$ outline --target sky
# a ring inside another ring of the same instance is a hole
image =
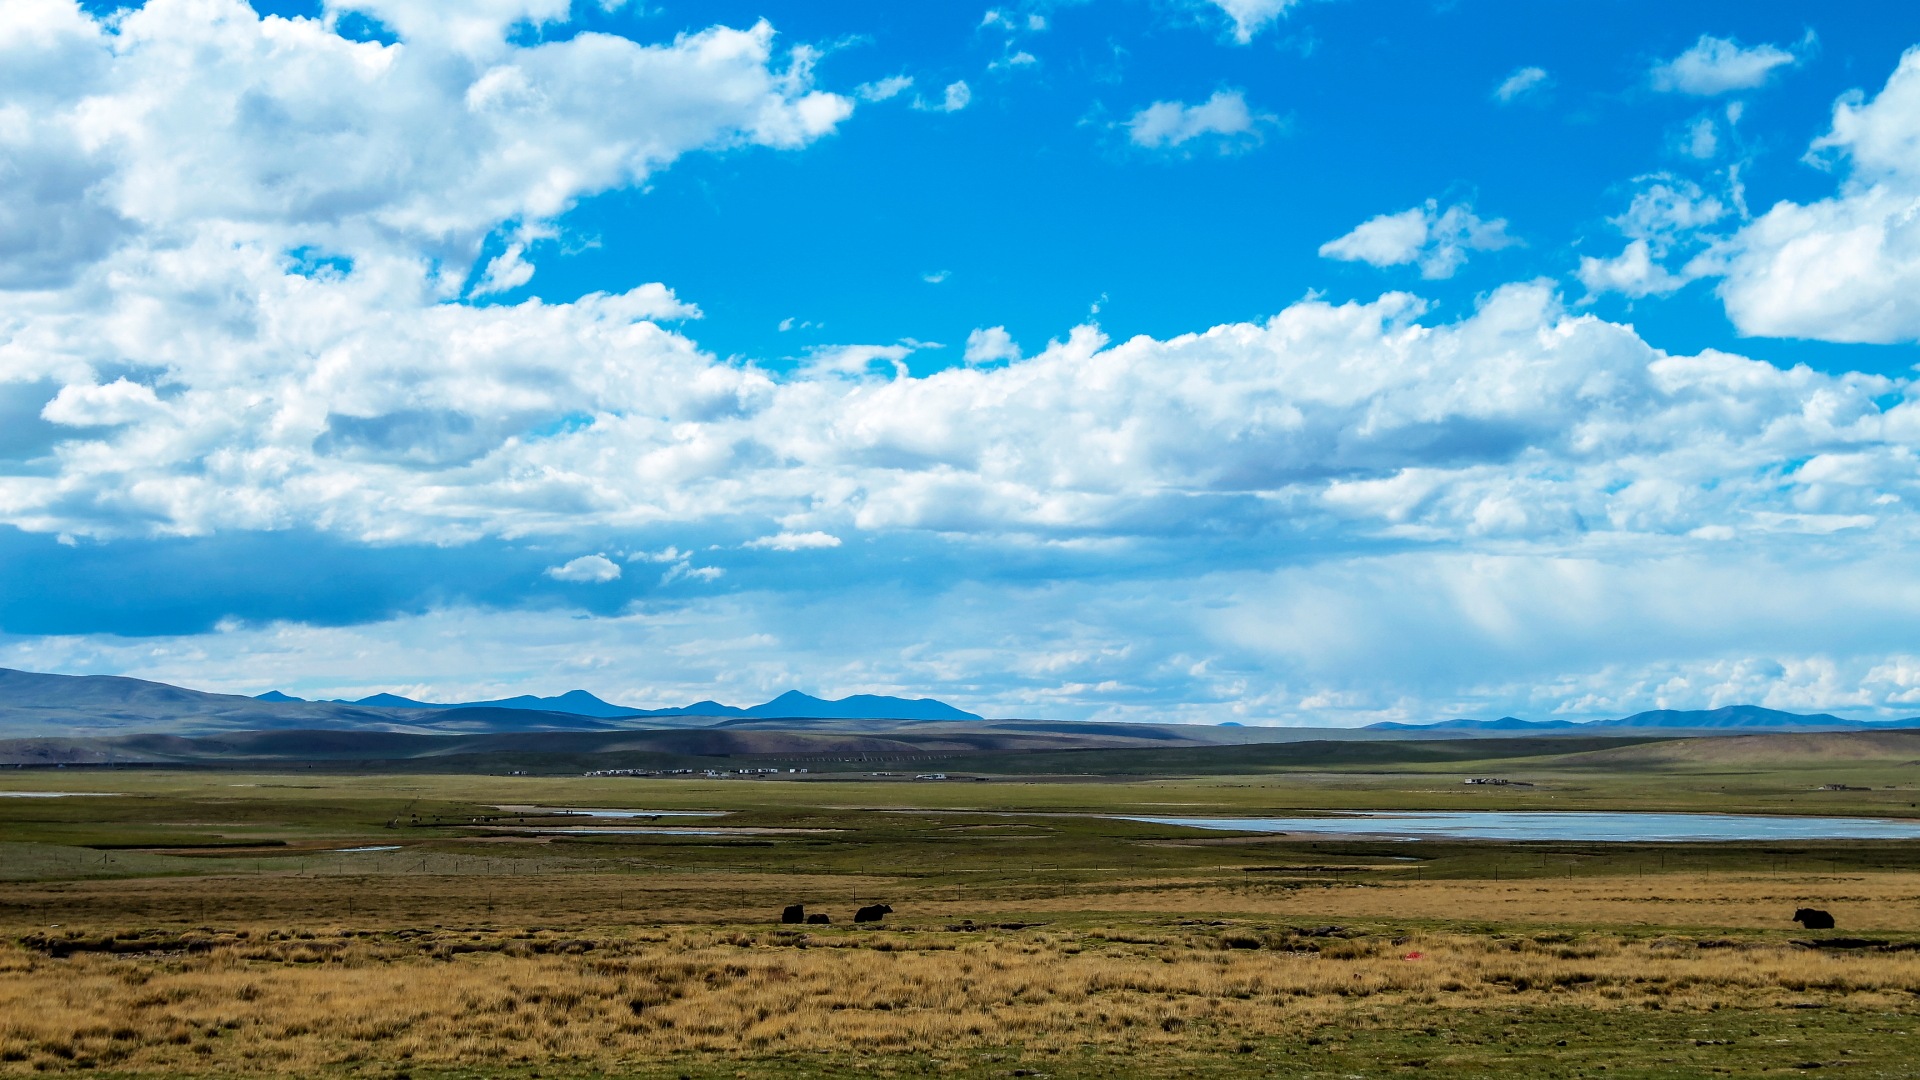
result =
[[[1463,717],[1587,718],[1744,703],[1873,719],[1920,713],[1920,5],[1591,0],[1095,0],[1007,3],[318,0],[0,0],[0,667],[148,677],[214,691],[467,700],[582,688],[631,706],[759,702],[785,690],[932,696],[990,716],[1336,726]]]

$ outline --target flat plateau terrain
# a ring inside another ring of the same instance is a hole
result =
[[[1217,1076],[1483,1076],[1920,1075],[1920,841],[1515,843],[1239,833],[1137,823],[1113,816],[1295,816],[1339,809],[1646,810],[1920,818],[1920,735],[1758,736],[1594,746],[1553,739],[1068,752],[977,762],[982,781],[914,781],[912,767],[743,779],[353,773],[340,768],[22,769],[0,772],[0,1074],[412,1077]],[[1832,911],[1837,928],[1806,931],[1788,919],[1802,905]],[[831,924],[781,925],[781,908],[798,902]],[[879,924],[852,924],[856,906],[891,905]],[[1499,776],[1533,786],[1468,786],[1465,776]],[[651,811],[643,817],[582,816],[562,810]]]

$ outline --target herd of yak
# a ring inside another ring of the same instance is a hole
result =
[[[1795,911],[1791,921],[1801,923],[1805,929],[1832,929],[1836,926],[1833,916],[1825,910],[1809,908],[1800,908]],[[831,918],[823,913],[807,913],[803,904],[787,905],[783,910],[780,921],[784,924],[831,924]],[[879,922],[894,911],[888,904],[878,904],[859,907],[852,918],[855,923]]]
[[[831,918],[823,913],[807,914],[803,904],[792,904],[784,908],[780,921],[784,924],[831,924]],[[856,910],[853,917],[855,923],[879,922],[888,914],[893,912],[892,908],[885,904],[862,906]]]

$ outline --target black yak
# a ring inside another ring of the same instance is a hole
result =
[[[1832,929],[1836,926],[1833,916],[1828,912],[1820,909],[1800,908],[1795,911],[1792,917],[1792,921],[1799,922],[1807,929]]]
[[[803,904],[793,904],[786,906],[783,910],[780,921],[784,924],[799,924],[804,922],[806,917]]]
[[[805,922],[809,924],[830,924],[831,921],[829,916],[823,913],[814,913],[806,916]]]
[[[881,921],[885,915],[892,913],[893,909],[888,905],[882,904],[859,907],[854,916],[854,922],[859,923]]]

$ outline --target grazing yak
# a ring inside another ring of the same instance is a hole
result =
[[[799,924],[806,922],[806,916],[804,905],[800,904],[787,905],[783,910],[780,921],[784,924]]]
[[[830,924],[831,921],[829,916],[823,913],[814,913],[806,916],[805,922],[808,924]]]
[[[1833,929],[1835,925],[1834,917],[1828,912],[1820,909],[1800,908],[1795,911],[1791,920],[1800,923],[1807,929]]]
[[[893,909],[889,905],[883,904],[863,906],[857,910],[854,916],[854,923],[880,922],[886,915],[892,913]]]

